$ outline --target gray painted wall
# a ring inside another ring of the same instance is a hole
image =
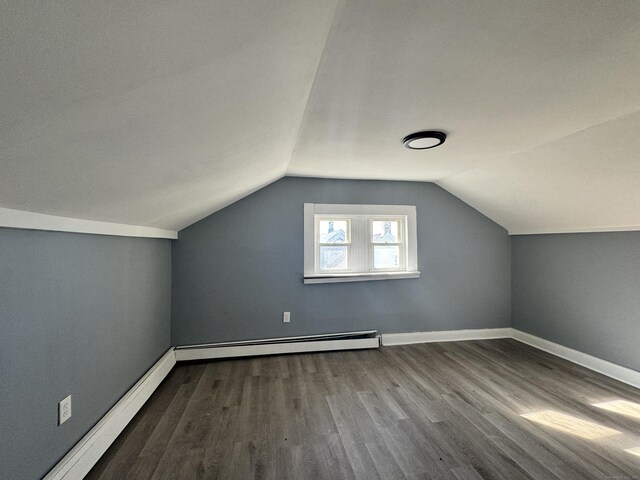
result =
[[[181,231],[172,248],[173,276],[172,343],[176,345],[356,330],[373,328],[385,332],[401,332],[476,328],[505,327],[510,325],[510,240],[505,230],[435,184],[413,182],[330,180],[286,177]],[[303,285],[303,207],[304,203],[407,204],[417,206],[418,248],[420,279],[313,285]],[[291,324],[282,324],[282,311],[292,311]]]
[[[0,477],[15,480],[41,478],[78,441],[170,346],[170,241],[7,229],[0,230]],[[72,393],[74,416],[62,426],[57,427],[57,402]]]
[[[640,232],[603,233],[522,236],[512,237],[512,314],[514,327],[557,343],[640,371]]]

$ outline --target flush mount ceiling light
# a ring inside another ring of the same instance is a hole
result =
[[[447,137],[446,133],[439,131],[422,131],[420,132],[413,133],[403,138],[403,143],[406,148],[417,150],[431,149],[443,144]]]

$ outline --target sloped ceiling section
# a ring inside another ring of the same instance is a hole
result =
[[[550,1],[352,0],[347,2],[321,62],[290,164],[289,173],[299,175],[434,181],[514,233],[587,230],[597,228],[640,227],[640,117],[634,113],[640,111],[640,2],[628,1],[577,0]],[[449,132],[449,139],[441,148],[420,152],[402,149],[401,138],[414,131],[437,128]]]
[[[640,112],[635,112],[569,135],[536,148],[509,156],[479,168],[470,170],[439,181],[440,185],[490,217],[499,224],[506,225],[512,234],[582,232],[628,230],[640,230]]]
[[[514,233],[529,233],[640,229],[640,2],[633,0],[334,0],[330,1],[294,0],[222,0],[195,2],[23,2],[18,0],[0,3],[0,167],[0,207],[71,217],[178,230],[284,175],[434,181]],[[415,130],[441,128],[450,134],[444,146],[431,151],[416,152],[402,149],[401,138]]]
[[[0,168],[0,207],[71,217],[178,230],[284,175],[336,7],[336,0],[92,1],[81,0],[61,2],[11,0],[0,2]]]

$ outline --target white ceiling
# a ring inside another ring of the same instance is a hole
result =
[[[172,229],[182,228],[286,174],[325,177],[435,181],[514,233],[640,229],[640,2],[633,0],[482,0],[302,0],[169,2],[115,1],[26,2],[17,0],[0,3],[0,207],[79,218]],[[401,138],[415,130],[441,128],[450,134],[443,147],[423,152],[402,149]]]

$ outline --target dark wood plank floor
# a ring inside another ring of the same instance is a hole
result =
[[[634,408],[640,408],[640,391],[510,339],[387,347],[377,350],[288,355],[178,365],[89,475],[89,479],[454,479],[640,479],[640,458],[632,450],[640,447],[640,419],[633,416]],[[627,414],[595,407],[593,403],[624,401]]]

